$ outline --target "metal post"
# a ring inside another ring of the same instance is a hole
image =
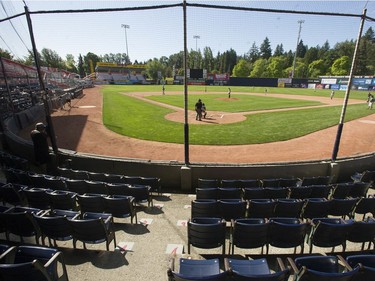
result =
[[[184,63],[184,143],[185,161],[185,165],[189,165],[189,134],[188,113],[188,94],[187,67],[187,55],[188,57],[187,48],[187,30],[186,9],[186,0],[184,0],[183,3],[183,17],[184,23],[183,27],[184,41],[184,59],[183,57]]]
[[[27,20],[29,31],[31,41],[32,45],[35,63],[35,65],[37,70],[40,87],[42,91],[43,95],[43,100],[46,117],[46,121],[48,126],[48,132],[51,140],[51,144],[54,152],[56,154],[58,153],[58,149],[56,143],[56,139],[51,117],[50,112],[50,110],[47,98],[48,98],[48,94],[46,91],[46,89],[41,72],[38,54],[35,42],[30,14],[29,13],[28,8],[25,4],[25,12]]]
[[[296,60],[298,48],[300,37],[301,30],[302,26],[302,23],[304,23],[304,20],[300,20],[298,21],[299,25],[299,30],[297,39],[296,50],[294,55],[293,66],[291,78],[294,78],[295,69],[296,65]]]
[[[332,154],[332,162],[334,162],[337,158],[342,132],[344,124],[345,115],[351,87],[357,59],[360,41],[362,34],[364,23],[366,16],[366,9],[364,9],[362,14],[360,26],[356,42],[356,44],[353,56],[351,68],[349,77],[348,84],[345,95],[341,114],[339,123],[335,142],[334,147]]]

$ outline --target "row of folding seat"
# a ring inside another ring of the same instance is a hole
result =
[[[315,218],[310,221],[306,221],[296,218],[272,218],[268,219],[254,218],[247,219],[242,219],[232,220],[229,230],[229,254],[234,254],[234,248],[251,249],[262,248],[262,253],[265,246],[268,255],[270,246],[278,248],[293,248],[295,255],[299,246],[300,248],[300,253],[304,253],[305,240],[309,247],[309,253],[313,253],[313,247],[331,248],[333,253],[336,246],[341,246],[344,253],[346,249],[347,242],[358,243],[362,243],[362,251],[365,247],[366,242],[369,250],[375,238],[375,221],[372,217],[365,221],[345,220],[338,218]],[[189,219],[187,232],[188,236],[188,254],[190,254],[191,246],[203,249],[212,249],[220,247],[224,255],[227,242],[227,224],[224,219],[212,217],[201,217]]]
[[[337,198],[342,199],[352,197],[350,198],[366,197],[370,184],[362,182],[351,183],[342,183],[334,185],[314,185],[306,186],[284,187],[262,187],[232,188],[234,187],[226,188],[218,187],[200,188],[196,188],[196,195],[197,199],[239,199],[241,198],[245,200],[256,199],[266,199],[289,198],[297,199],[314,198]]]
[[[133,177],[119,176],[119,180],[108,181],[104,181],[85,179],[77,179],[60,176],[54,176],[43,174],[38,174],[18,169],[5,168],[3,169],[8,183],[16,183],[41,188],[46,188],[56,190],[70,190],[75,189],[73,191],[81,194],[90,192],[104,194],[109,194],[108,187],[112,185],[130,185],[149,186],[151,191],[160,193],[161,191],[160,179],[155,177]],[[121,177],[122,181],[119,181]]]
[[[0,212],[1,221],[0,226],[1,232],[5,232],[6,240],[11,242],[11,235],[15,235],[19,237],[21,243],[24,243],[24,237],[34,237],[37,245],[41,242],[43,246],[47,237],[51,247],[51,239],[56,247],[56,241],[62,241],[73,240],[73,245],[75,249],[77,241],[81,241],[85,250],[86,248],[86,243],[92,244],[96,244],[105,242],[107,251],[109,251],[109,244],[113,241],[115,250],[116,244],[116,240],[113,216],[108,213],[98,213],[90,212],[80,213],[75,211],[61,210],[43,210],[35,208],[17,206],[4,209]]]
[[[169,281],[181,280],[179,281],[195,280],[228,281],[232,280],[251,281],[286,281],[290,280],[297,281],[324,281],[328,280],[345,281],[369,281],[375,279],[375,255],[368,254],[364,255],[350,255],[345,258],[340,255],[322,256],[324,255],[304,256],[293,258],[288,257],[284,260],[280,257],[276,257],[276,262],[268,262],[271,258],[243,259],[236,257],[224,257],[221,263],[218,257],[205,260],[200,259],[180,258],[177,272],[175,257],[171,259],[167,272],[167,276]],[[220,269],[220,264],[223,264],[223,269]],[[271,268],[272,263],[277,264]]]
[[[131,187],[127,189],[127,195],[117,195],[85,194],[78,194],[73,192],[57,190],[56,191],[37,188],[31,188],[8,184],[4,184],[0,189],[0,197],[3,201],[3,204],[7,204],[25,206],[42,209],[49,209],[78,210],[82,213],[89,212],[96,212],[101,213],[105,212],[110,213],[116,217],[131,217],[131,221],[132,223],[135,216],[137,222],[136,211],[136,206],[141,203],[148,203],[148,206],[152,205],[152,199],[146,189],[141,195],[138,187],[133,188]]]
[[[228,221],[232,219],[243,218],[247,217],[252,218],[287,217],[309,219],[320,217],[327,217],[332,216],[346,218],[354,218],[356,214],[362,215],[362,221],[369,215],[375,216],[375,196],[370,196],[365,198],[331,199],[320,198],[300,199],[254,199],[250,200],[232,199],[224,199],[220,200],[208,199],[196,199],[191,202],[191,217],[221,217]]]
[[[48,196],[42,193],[44,190],[49,191],[67,191],[79,194],[87,194],[118,195],[131,196],[135,197],[135,201],[138,202],[147,201],[149,205],[153,203],[153,198],[150,186],[146,185],[113,184],[111,183],[98,182],[83,180],[59,179],[44,177],[44,184],[35,183],[30,185],[12,183],[8,184],[15,188],[8,192],[19,193],[18,197],[22,196],[26,191],[30,198],[35,196],[35,200],[40,202],[43,204],[42,200]],[[38,200],[37,193],[39,192],[42,198]],[[1,198],[1,194],[5,192],[0,189],[0,200]],[[15,200],[18,196],[9,196]],[[32,192],[37,195],[33,196]],[[12,204],[10,199],[8,202]],[[62,192],[58,194],[64,194]]]
[[[29,161],[26,159],[13,155],[3,151],[0,151],[0,166],[5,168],[6,167],[18,169],[23,169],[27,170],[29,167]]]
[[[291,187],[295,186],[324,185],[328,185],[331,180],[331,176],[317,176],[315,177],[293,178],[275,178],[253,179],[218,179],[198,178],[197,187],[198,188],[221,187],[225,188],[232,187],[240,188],[257,187]]]
[[[86,180],[99,182],[112,183],[119,183],[135,185],[149,185],[154,193],[155,192],[161,193],[161,183],[160,178],[156,177],[132,176],[123,175],[117,174],[112,174],[96,172],[92,172],[84,170],[76,170],[62,167],[58,167],[59,176],[66,178],[77,180]]]
[[[15,246],[11,246],[7,244],[0,244],[0,279],[3,280],[21,281],[26,280],[58,280],[67,281],[69,280],[63,253],[56,249],[48,247],[25,245]]]

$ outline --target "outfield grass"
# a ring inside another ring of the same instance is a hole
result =
[[[204,93],[200,94],[193,94],[189,95],[189,100],[188,107],[190,110],[194,110],[196,101],[201,98],[208,110],[216,111],[235,112],[257,111],[261,110],[300,107],[323,105],[319,102],[293,99],[277,98],[267,96],[255,96],[242,94],[238,94],[230,99],[228,99],[226,94],[211,94]],[[147,98],[156,101],[176,106],[184,109],[184,103],[183,96],[179,95],[175,95],[157,95],[146,97]]]
[[[338,124],[342,106],[324,107],[275,112],[248,114],[246,121],[230,124],[202,125],[189,125],[190,144],[219,145],[234,145],[264,143],[288,140],[330,127]],[[119,94],[125,92],[155,92],[162,87],[148,86],[125,86],[113,85],[103,87],[103,121],[106,127],[120,134],[140,139],[174,143],[183,143],[184,124],[167,120],[163,117],[174,110],[148,103],[132,97]],[[315,105],[307,101],[286,99],[285,103],[276,98],[240,95],[237,105],[241,110],[232,108],[232,101],[226,102],[227,106],[225,111],[229,112],[240,111],[254,111],[269,108],[280,108],[282,103],[283,108],[292,107]],[[149,98],[169,104],[183,107],[183,95],[168,94],[168,90],[176,93],[177,89],[168,89],[170,87],[182,89],[182,86],[168,86],[166,95],[149,96]],[[346,121],[355,119],[374,113],[367,109],[367,105],[363,103],[358,105],[348,105],[346,113]],[[202,91],[202,96],[212,110],[223,110],[221,103],[217,98],[220,94],[205,95]],[[196,102],[197,96],[191,95],[189,99],[189,109]],[[314,95],[313,90],[301,89],[302,95],[306,95],[305,91],[310,91],[310,95]],[[272,93],[280,88],[269,88],[267,92]],[[365,97],[367,93],[360,92],[357,96]],[[232,93],[237,91],[231,86]],[[195,89],[189,87],[189,92]],[[221,92],[226,92],[226,88],[216,87],[225,89]],[[295,90],[293,94],[297,94],[296,89],[288,89]],[[336,92],[337,96],[344,94]]]

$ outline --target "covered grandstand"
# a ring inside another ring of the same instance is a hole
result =
[[[144,65],[128,65],[118,64],[112,63],[98,62],[95,69],[96,83],[99,84],[112,84],[127,85],[131,85],[148,84],[144,73],[146,69]]]

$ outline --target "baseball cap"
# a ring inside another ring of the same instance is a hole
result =
[[[36,124],[35,127],[37,129],[45,128],[47,127],[43,124],[45,123],[40,122]]]

